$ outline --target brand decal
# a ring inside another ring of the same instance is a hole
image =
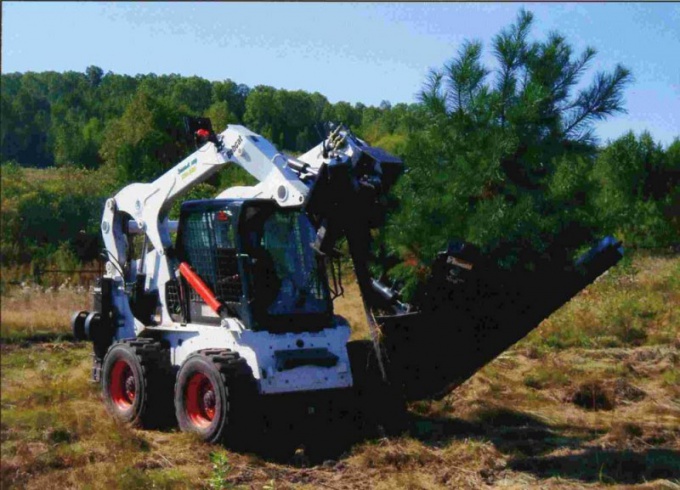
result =
[[[236,153],[238,148],[241,144],[243,141],[242,136],[239,135],[237,139],[233,145],[232,144],[231,149],[232,153]]]
[[[178,174],[183,178],[181,179],[186,179],[187,177],[195,172],[197,168],[197,158],[195,158],[178,168]]]

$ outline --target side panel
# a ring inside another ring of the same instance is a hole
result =
[[[272,394],[329,389],[348,388],[352,386],[352,378],[346,345],[350,336],[350,327],[346,324],[339,324],[335,327],[316,332],[306,332],[295,334],[273,334],[263,331],[242,330],[238,321],[227,320],[227,326],[212,326],[189,324],[185,326],[148,328],[147,330],[162,332],[162,337],[170,343],[171,351],[171,360],[174,366],[178,367],[194,352],[205,349],[230,349],[240,354],[251,368],[262,394]],[[298,351],[303,349],[324,349],[338,358],[337,363],[330,367],[307,365],[278,371],[275,353],[283,351]]]

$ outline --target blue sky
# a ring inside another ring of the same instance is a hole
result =
[[[332,102],[342,100],[376,105],[382,101],[413,102],[428,70],[450,60],[464,39],[482,40],[490,62],[490,42],[496,33],[514,20],[522,3],[451,4],[247,3],[31,3],[2,2],[2,72],[83,70],[89,65],[97,65],[108,71],[130,74],[144,73],[198,75],[213,81],[228,78],[252,86],[259,84],[321,92]],[[632,129],[637,133],[647,128],[657,140],[667,144],[680,134],[680,4],[666,3],[642,4],[564,4],[532,3],[525,6],[535,14],[534,38],[540,39],[553,29],[562,32],[579,51],[589,45],[599,50],[592,70],[608,70],[619,62],[631,69],[636,81],[626,90],[627,112],[597,125],[597,131],[603,142]]]

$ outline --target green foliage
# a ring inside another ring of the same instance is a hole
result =
[[[243,121],[244,114],[246,109],[245,104],[246,99],[251,89],[244,84],[238,84],[228,79],[222,82],[213,82],[212,98],[214,102],[226,102],[238,122]],[[218,128],[221,126],[214,126]]]
[[[229,103],[225,100],[215,102],[207,109],[206,116],[211,119],[213,128],[224,128],[229,124],[239,123],[237,117],[230,110]]]
[[[212,464],[212,472],[208,482],[210,488],[214,490],[223,490],[235,487],[227,481],[228,476],[232,469],[231,465],[229,462],[228,455],[223,450],[218,452],[214,452],[210,454],[210,460]]]
[[[214,198],[219,192],[215,186],[208,183],[202,183],[191,189],[186,195],[185,195],[181,201],[176,201],[170,211],[169,216],[170,219],[179,219],[181,203],[190,200],[210,199]]]
[[[21,75],[15,74],[3,75],[0,94],[2,110],[2,125],[0,147],[3,161],[14,159],[21,162],[31,162],[37,166],[47,166],[52,164],[54,160],[48,146],[48,133],[51,121],[50,104],[48,98],[46,82],[37,75],[32,73]]]
[[[403,205],[392,218],[383,240],[393,252],[415,259],[410,262],[418,267],[425,265],[453,239],[464,239],[495,255],[502,266],[529,266],[542,254],[569,257],[581,246],[601,233],[595,190],[599,186],[590,173],[598,151],[592,134],[592,122],[623,111],[622,91],[632,78],[627,70],[618,65],[612,73],[596,74],[592,83],[581,91],[576,89],[595,53],[591,47],[578,56],[560,34],[552,34],[542,41],[531,41],[529,37],[533,19],[532,13],[521,11],[515,23],[494,37],[492,49],[498,67],[493,70],[482,64],[482,44],[475,41],[464,43],[452,61],[429,75],[420,94],[423,111],[418,116],[420,129],[410,134],[402,152],[409,169],[397,186],[396,192]],[[396,275],[412,279],[415,275],[401,269]]]
[[[322,94],[280,90],[259,86],[253,90],[230,80],[211,82],[198,77],[139,75],[135,77],[105,73],[100,67],[90,66],[84,72],[3,74],[0,95],[2,114],[0,141],[3,190],[1,256],[3,265],[32,262],[45,265],[47,260],[61,262],[66,249],[82,260],[91,256],[82,254],[78,242],[98,240],[103,201],[129,182],[151,181],[191,152],[183,135],[182,115],[210,116],[215,130],[220,131],[228,124],[246,122],[285,150],[299,153],[318,142],[317,126],[333,107]],[[254,185],[254,179],[240,168],[232,167],[194,190],[188,198],[212,198],[222,190],[235,185]],[[339,103],[338,115],[358,128],[365,106]],[[32,173],[24,167],[60,167],[59,171],[51,169],[44,174]],[[384,109],[368,108],[383,114]],[[179,213],[176,205],[172,216]]]
[[[140,75],[133,77],[106,72],[96,66],[89,66],[84,72],[3,74],[0,101],[3,116],[0,134],[1,161],[15,161],[29,167],[69,166],[95,169],[104,165],[115,166],[120,182],[158,174],[181,147],[181,115],[200,115],[212,118],[214,130],[220,131],[229,123],[246,124],[284,149],[298,154],[318,142],[320,123],[330,120],[344,123],[356,131],[398,152],[403,147],[410,114],[416,107],[399,104],[393,107],[387,101],[377,107],[341,102],[332,105],[322,94],[277,89],[260,85],[253,89],[230,80],[211,82],[199,77]]]
[[[320,122],[342,122],[364,139],[404,158],[408,170],[393,191],[402,204],[376,236],[380,247],[404,260],[392,273],[413,289],[418,278],[426,276],[428,262],[453,239],[464,239],[482,247],[505,266],[530,265],[541,254],[572,257],[590,240],[609,232],[624,240],[627,246],[652,247],[676,245],[680,240],[680,138],[664,150],[649,134],[625,136],[599,149],[592,130],[594,122],[623,111],[623,90],[632,79],[625,67],[617,66],[609,73],[594,73],[590,84],[582,84],[596,53],[591,47],[578,54],[562,35],[553,32],[540,42],[530,38],[534,15],[522,9],[515,23],[495,35],[490,48],[496,62],[494,70],[483,62],[483,44],[473,40],[462,43],[452,61],[428,74],[416,104],[391,104],[384,100],[378,107],[342,102],[331,104],[323,95],[259,85],[252,89],[229,79],[212,82],[201,78],[176,75],[118,75],[90,65],[84,72],[3,74],[0,95],[0,160],[2,167],[3,196],[1,253],[3,265],[52,255],[65,242],[75,251],[74,237],[81,231],[96,238],[103,199],[130,182],[151,181],[190,153],[181,124],[183,115],[209,116],[217,132],[229,124],[246,124],[283,150],[298,155],[319,141]],[[232,185],[254,185],[253,177],[233,166],[193,191],[191,198],[211,197]],[[49,179],[23,173],[22,167],[61,167],[47,172]]]
[[[86,247],[86,236],[97,238],[99,234],[99,226],[104,201],[115,190],[115,183],[102,172],[65,168],[42,171],[23,169],[15,164],[9,163],[0,167],[0,183],[2,187],[2,205],[0,211],[3,225],[0,240],[1,264],[6,265],[41,260],[52,254],[52,261],[62,268],[73,268],[78,260],[91,260],[96,253],[96,247]]]
[[[189,148],[182,137],[182,125],[181,113],[163,99],[154,98],[140,91],[129,104],[121,118],[113,121],[108,126],[101,150],[105,164],[114,169],[120,182],[140,181],[142,182],[152,180],[174,165],[189,153]]]
[[[305,150],[317,142],[315,126],[320,123],[324,114],[325,108],[329,106],[328,101],[318,93],[311,94],[301,91],[293,91],[279,90],[266,86],[256,86],[249,94],[246,100],[244,119],[245,123],[254,131],[260,133],[281,148],[295,151],[300,150]]]
[[[649,133],[643,133],[638,139],[630,132],[614,142],[602,151],[593,168],[593,177],[597,184],[599,190],[596,195],[596,200],[603,222],[608,231],[619,234],[628,243],[645,247],[669,245],[680,241],[680,213],[677,208],[680,203],[680,140],[676,140],[666,151],[654,141]]]
[[[92,87],[98,87],[102,80],[104,74],[102,68],[95,66],[88,66],[85,73],[89,82]]]

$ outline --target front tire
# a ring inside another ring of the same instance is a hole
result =
[[[171,402],[171,386],[167,382],[170,376],[163,368],[169,366],[160,343],[149,339],[142,338],[118,342],[112,345],[104,357],[102,368],[102,394],[107,410],[118,420],[136,427],[153,427],[164,418],[159,416],[168,410],[166,406]]]
[[[205,350],[191,355],[183,364],[178,374],[175,389],[175,408],[178,424],[182,431],[194,433],[207,442],[225,441],[235,445],[241,442],[241,436],[248,423],[254,392],[254,384],[251,371],[244,359],[240,358],[238,354],[227,350]]]

